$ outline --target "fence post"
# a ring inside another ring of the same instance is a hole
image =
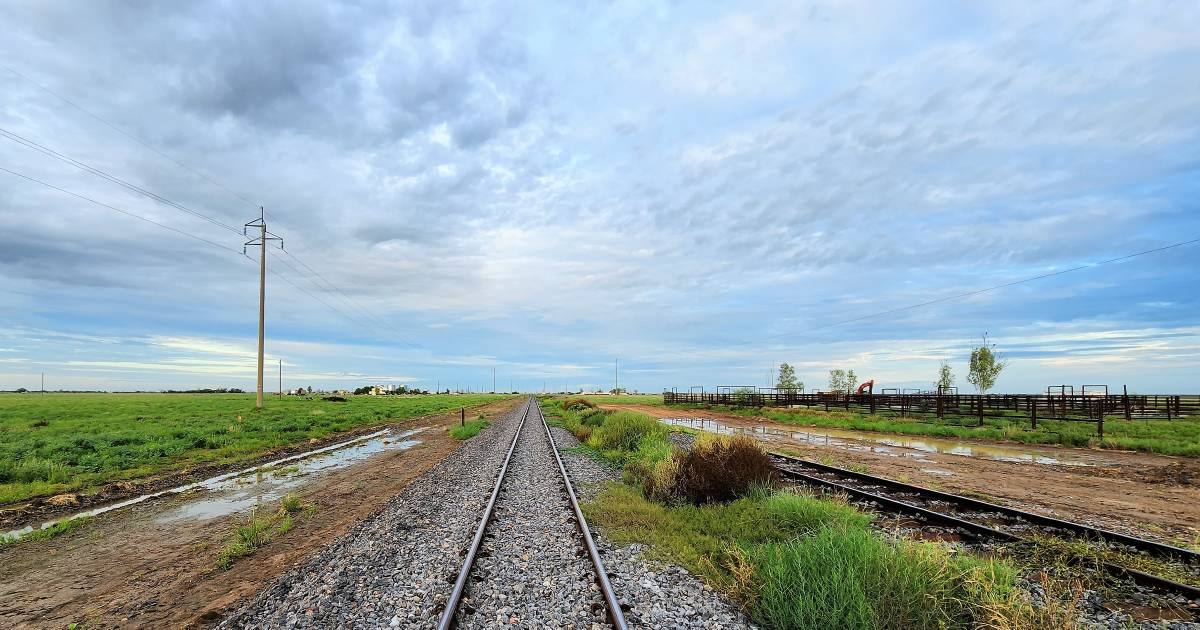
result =
[[[982,394],[978,399],[979,426],[983,426],[984,422],[984,400]]]
[[[851,395],[847,392],[844,399],[845,404],[845,408],[847,412],[850,410],[850,397]],[[1168,409],[1170,405],[1169,398],[1168,401]]]
[[[936,400],[936,405],[937,415],[939,420],[944,419],[943,410],[943,402],[942,398],[941,389],[939,389]]]
[[[460,426],[465,426],[465,407],[460,407]]]
[[[868,393],[870,404],[870,413],[875,415],[876,411],[876,407],[875,400],[873,393],[873,385],[869,387]]]
[[[1131,412],[1130,403],[1127,390],[1127,385],[1123,385],[1123,395],[1122,395],[1124,410],[1125,419],[1128,421],[1131,420]]]
[[[1103,440],[1104,434],[1104,409],[1102,404],[1097,404],[1098,411],[1097,426],[1098,430],[1099,438]]]
[[[1166,407],[1167,419],[1168,421],[1172,420],[1171,411],[1171,397],[1167,395],[1166,400]],[[1158,398],[1156,394],[1156,403]]]
[[[1037,401],[1035,397],[1027,397],[1031,413],[1031,429],[1036,430],[1037,428]]]

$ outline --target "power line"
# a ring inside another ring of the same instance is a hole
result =
[[[317,297],[313,294],[300,286],[293,283],[282,274],[280,274],[272,269],[272,272],[282,278],[294,287],[306,293],[343,317],[357,325],[361,325],[365,324],[369,327],[375,327],[372,322],[354,317],[349,314]],[[303,273],[289,263],[283,258],[276,255],[278,261],[301,277],[306,277]],[[380,332],[377,328],[376,332]]]
[[[124,209],[60,187],[37,178],[0,166],[1,171],[59,192],[147,223],[220,249],[224,251],[240,255],[249,261],[254,261],[242,252],[222,244],[137,214]],[[309,297],[325,306],[335,313],[356,324],[361,324],[355,318],[327,302],[303,287],[298,285],[282,274],[272,269],[267,270],[291,286]]]
[[[0,135],[12,141],[74,166],[111,182],[148,197],[158,202],[177,209],[235,233],[241,233],[239,229],[210,216],[173,201],[163,196],[126,181],[99,169],[0,127]]]
[[[368,318],[374,320],[377,324],[381,324],[390,327],[387,323],[380,320],[370,313],[363,307],[343,291],[334,283],[330,281],[317,271],[286,249],[282,252],[290,257],[320,280],[324,282],[327,287],[340,295],[346,302]],[[314,280],[314,284],[319,284]]]
[[[255,208],[260,209],[265,217],[270,217],[269,213],[245,196],[224,185],[212,177],[176,159],[136,136],[125,131],[106,119],[32,79],[26,75],[4,64],[0,64],[6,70],[122,135],[134,141],[149,150]],[[65,162],[160,202],[198,217],[236,233],[237,228],[105,172],[7,130],[0,129],[1,134],[13,141]],[[382,325],[395,331],[391,326],[371,313],[325,277],[290,251],[284,250],[285,254],[290,257],[327,285],[323,288],[320,283],[310,279],[315,285],[323,290],[332,289],[349,305],[377,327]],[[304,274],[293,268],[300,276]],[[409,341],[404,342],[415,345]]]
[[[137,137],[123,130],[97,114],[77,104],[71,100],[41,84],[24,74],[6,65],[0,64],[3,68],[33,85],[101,123],[116,132],[136,142],[149,150],[197,176],[205,180],[255,208],[259,207],[255,202],[225,186],[208,175],[179,161]]]
[[[237,228],[172,200],[164,196],[131,183],[29,139],[0,127],[0,136],[81,169],[166,205],[177,209],[235,233],[241,233]],[[373,327],[379,332],[380,321],[355,302],[318,272],[295,255],[283,250],[295,261],[323,280],[336,292],[342,295],[345,300],[364,314],[368,322],[373,319],[375,323],[368,323],[368,327]],[[13,174],[109,208],[206,242],[211,242],[191,234],[116,208],[27,176],[4,169]],[[350,316],[338,309],[333,309],[352,322],[359,324]],[[299,275],[306,275],[294,267],[286,265]],[[334,308],[323,300],[317,300],[328,307]],[[316,299],[312,293],[304,290],[304,293]],[[413,342],[401,339],[405,343],[416,346]],[[323,291],[327,289],[314,281]]]
[[[57,186],[44,181],[0,166],[0,170],[7,173],[74,197],[159,227],[230,252],[237,253],[237,250],[218,243],[145,217]]]

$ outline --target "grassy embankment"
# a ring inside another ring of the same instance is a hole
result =
[[[769,462],[752,440],[701,435],[690,453],[680,453],[666,438],[666,428],[648,416],[628,412],[602,413],[575,402],[563,410],[560,401],[545,404],[547,415],[579,437],[593,456],[625,470],[622,484],[612,484],[584,507],[587,517],[618,543],[639,542],[649,545],[649,555],[680,564],[741,603],[756,622],[766,628],[1020,628],[1067,627],[1070,613],[1054,605],[1036,612],[1017,592],[1015,568],[1007,562],[962,555],[945,546],[887,538],[871,529],[872,517],[840,501],[802,494],[774,486],[754,460]]]
[[[256,411],[252,394],[0,394],[0,504],[40,496],[82,491],[114,481],[129,480],[187,469],[198,465],[237,463],[254,459],[270,451],[353,430],[500,400],[504,395],[435,395],[411,397],[352,397],[346,402],[326,402],[319,398],[289,397],[268,400],[264,409]]]

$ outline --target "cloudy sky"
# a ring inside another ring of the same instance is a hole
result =
[[[668,387],[764,384],[773,363],[792,362],[809,386],[822,386],[831,367],[851,368],[883,387],[927,387],[942,359],[952,362],[964,387],[967,353],[985,332],[1010,363],[997,389],[1034,392],[1054,383],[1128,385],[1137,391],[1200,391],[1200,243],[1103,264],[1096,263],[1200,237],[1200,4],[1194,2],[894,3],[847,1],[730,3],[576,2],[215,2],[211,3],[0,2],[5,34],[0,43],[0,300],[0,390],[21,387],[77,388],[254,387],[257,263],[243,256],[241,228],[263,206],[286,251],[268,255],[267,355],[283,362],[284,385],[343,386],[373,381],[490,389],[493,367],[501,389],[611,384],[616,357],[623,385],[653,392]],[[1084,269],[918,308],[905,307],[1080,266]]]

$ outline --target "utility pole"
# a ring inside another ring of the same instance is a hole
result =
[[[492,394],[496,394],[496,370],[494,366],[493,368],[493,383]]]
[[[617,394],[619,389],[618,366],[618,359],[614,359],[614,394]]]
[[[278,396],[282,399],[282,360],[279,358],[278,365],[279,384],[278,391]]]
[[[259,246],[260,250],[259,314],[258,325],[257,369],[256,408],[263,408],[265,327],[265,282],[267,247],[268,240],[279,240],[281,250],[283,246],[282,239],[268,232],[264,208],[260,207],[260,218],[245,224],[243,230],[244,236],[248,236],[247,228],[254,227],[259,228],[259,236],[244,243],[243,255],[246,255],[246,248],[252,246]]]
[[[44,371],[42,371],[41,374],[41,385],[40,387],[41,395],[44,395],[45,391],[44,378]]]

